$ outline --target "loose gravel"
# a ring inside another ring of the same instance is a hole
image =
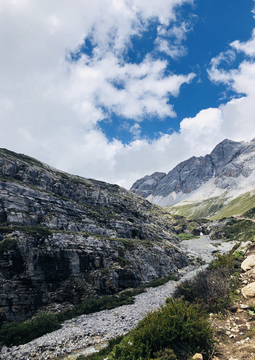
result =
[[[156,309],[165,304],[165,300],[172,295],[178,282],[170,281],[169,282],[156,288],[148,288],[146,292],[136,296],[134,304],[122,306],[111,310],[106,310],[96,313],[88,315],[83,315],[64,322],[61,329],[52,332],[23,345],[8,348],[4,346],[1,352],[1,360],[42,360],[51,359],[66,354],[70,354],[78,350],[104,343],[113,338],[125,334],[135,327],[141,319],[145,316],[147,312]],[[197,245],[197,240],[190,240],[182,243],[182,247],[192,256],[194,252],[200,258],[207,261],[211,258],[211,254],[215,247],[207,236],[203,236],[200,240],[200,246],[198,250]],[[180,271],[183,276],[180,281],[193,277],[199,268],[193,266],[189,266]],[[224,243],[216,249],[226,252],[232,248],[233,243]]]

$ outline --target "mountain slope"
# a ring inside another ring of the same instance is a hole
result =
[[[32,158],[0,148],[0,318],[0,322],[24,320],[29,317],[39,308],[51,304],[76,303],[86,298],[115,293],[126,288],[137,286],[176,271],[187,264],[187,257],[178,249],[179,240],[172,225],[169,215],[149,202],[118,186],[90,179],[86,179],[58,171]]]
[[[210,154],[203,157],[193,157],[179,164],[167,174],[161,173],[159,177],[154,174],[145,177],[135,182],[131,188],[131,191],[139,195],[160,206],[174,206],[175,213],[191,216],[196,212],[195,206],[199,204],[201,212],[197,210],[197,216],[201,216],[205,211],[207,217],[217,213],[222,208],[236,198],[255,189],[255,139],[248,143],[242,142],[236,142],[226,139],[216,146]],[[148,186],[153,182],[153,188]]]

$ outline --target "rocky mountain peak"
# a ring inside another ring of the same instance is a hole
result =
[[[166,175],[161,178],[157,178],[154,176],[146,176],[138,181],[131,187],[131,191],[146,198],[152,202],[162,206],[169,205],[173,205],[191,199],[195,201],[201,201],[213,196],[217,196],[225,191],[230,192],[239,189],[244,192],[247,187],[255,187],[255,174],[254,153],[255,151],[254,140],[248,143],[243,142],[238,142],[227,139],[225,139],[214,148],[211,153],[202,157],[192,157],[182,162],[175,167]],[[210,182],[208,191],[201,190]],[[153,180],[153,187],[148,188],[147,184]],[[243,183],[248,177],[250,181]],[[146,187],[146,191],[143,191],[144,187]]]

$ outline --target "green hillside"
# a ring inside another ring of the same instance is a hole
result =
[[[179,206],[167,206],[166,208],[171,214],[176,215],[180,215],[189,218],[197,219],[198,218],[209,218],[213,220],[219,219],[225,217],[229,217],[234,215],[238,215],[246,212],[254,207],[255,207],[255,191],[251,191],[241,195],[226,204],[226,199],[225,194],[196,203]]]

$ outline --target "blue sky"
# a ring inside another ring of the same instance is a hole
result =
[[[226,138],[238,141],[248,141],[255,136],[255,63],[254,0],[107,0],[78,0],[74,3],[70,0],[35,2],[31,0],[2,0],[0,6],[0,41],[2,52],[0,60],[0,120],[1,124],[0,147],[27,154],[58,168],[79,175],[119,184],[127,188],[138,178],[156,171],[169,171],[178,163],[194,155],[199,156],[210,152],[216,144]]]

